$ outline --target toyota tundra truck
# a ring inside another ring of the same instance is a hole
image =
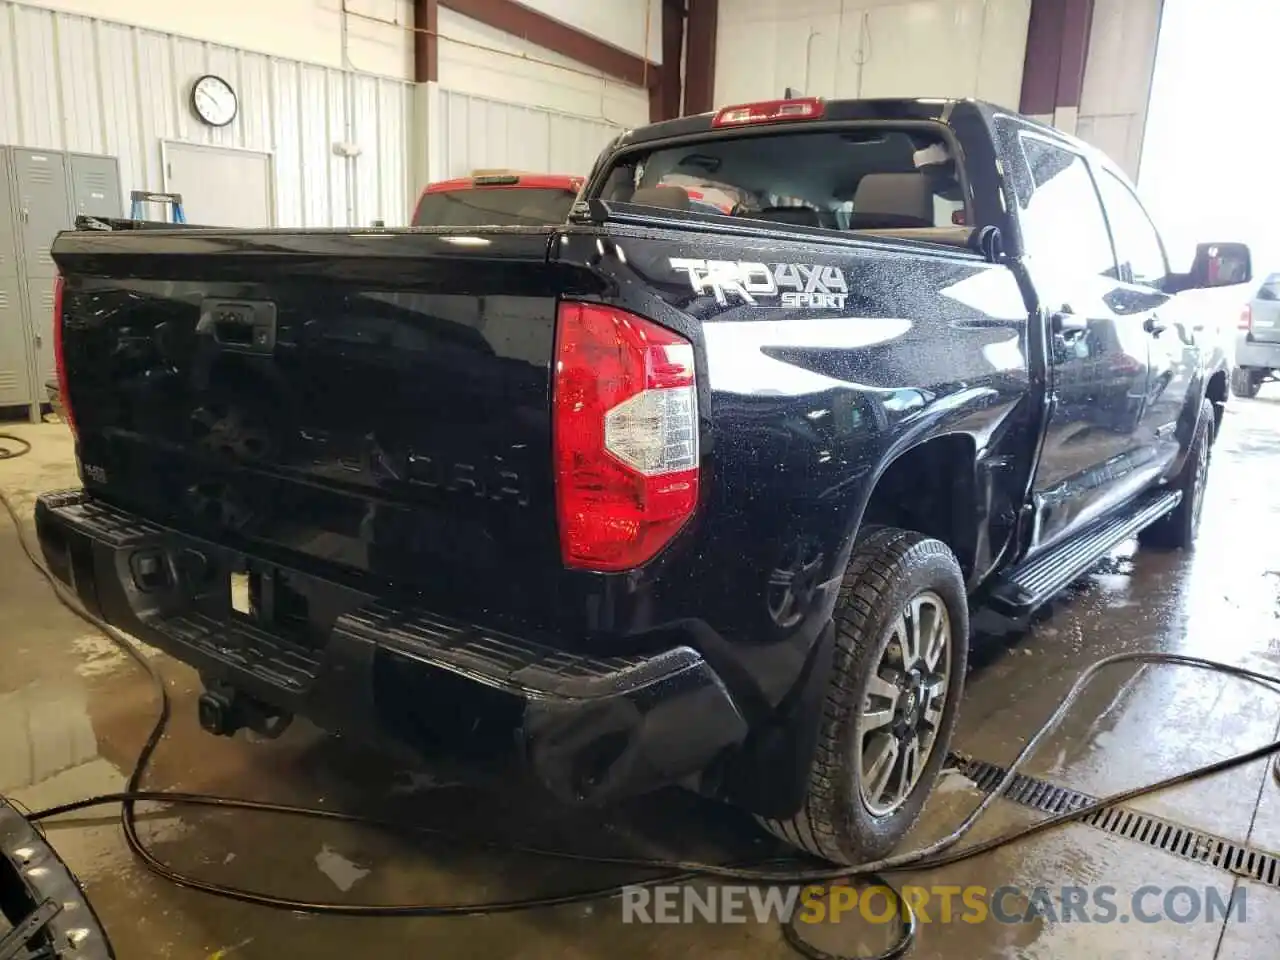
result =
[[[207,730],[274,729],[294,714],[364,742],[429,742],[429,715],[503,716],[533,775],[565,802],[602,803],[675,783],[745,808],[786,841],[831,861],[864,862],[896,845],[917,817],[947,754],[966,674],[971,612],[1018,623],[1127,537],[1159,548],[1192,548],[1227,375],[1206,362],[1187,290],[1250,277],[1247,246],[1203,244],[1189,274],[1171,272],[1161,239],[1126,177],[1108,158],[1056,130],[974,100],[793,100],[740,105],[628,131],[606,146],[563,224],[348,230],[132,229],[64,232],[55,240],[57,367],[83,488],[42,496],[36,522],[46,562],[95,614],[198,669],[207,688],[198,705]]]

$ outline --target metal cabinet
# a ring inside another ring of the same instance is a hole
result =
[[[58,232],[71,227],[77,215],[116,217],[123,216],[117,158],[19,147],[0,147],[0,406],[30,405],[32,419],[39,417],[39,404],[46,400],[45,383],[56,375],[52,330],[53,286],[57,271],[49,250]]]
[[[28,278],[56,276],[56,269],[49,250],[57,233],[73,224],[68,186],[67,156],[61,153],[14,148],[11,152],[11,161],[14,171],[19,222],[20,249]]]
[[[13,218],[15,209],[10,171],[4,157],[4,149],[0,146],[0,278],[18,276],[18,248],[16,222]]]
[[[115,218],[122,216],[122,197],[117,158],[76,153],[70,155],[70,183],[73,215]]]
[[[43,389],[43,384],[56,376],[56,360],[53,342],[53,297],[54,277],[29,277],[28,281],[27,300],[29,307],[28,315],[31,328],[31,339],[35,369],[37,393]]]
[[[22,304],[25,293],[25,284],[18,276],[16,270],[10,275],[0,274],[0,406],[26,405],[32,402],[33,394],[28,350],[27,346],[29,341],[23,316]]]

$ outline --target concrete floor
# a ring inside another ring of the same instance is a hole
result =
[[[1268,387],[1257,401],[1232,401],[1215,457],[1199,548],[1193,555],[1119,552],[1023,637],[979,639],[955,748],[1006,764],[1086,664],[1109,653],[1138,650],[1183,651],[1280,672],[1280,392]],[[201,733],[195,722],[196,678],[189,669],[154,652],[174,697],[175,715],[147,782],[148,786],[300,803],[444,826],[479,836],[587,850],[716,859],[776,851],[743,816],[675,790],[605,813],[578,815],[539,799],[512,771],[416,767],[342,743],[299,723],[274,743],[216,739]],[[232,958],[395,956],[672,957],[794,957],[775,924],[623,925],[618,901],[505,915],[440,919],[343,919],[276,912],[203,896],[158,880],[130,857],[112,810],[49,824],[47,834],[84,883],[121,957]],[[60,605],[20,552],[8,522],[0,524],[0,604],[6,628],[0,641],[0,791],[33,808],[121,787],[153,719],[154,698],[142,670]],[[141,829],[159,858],[208,879],[319,900],[461,902],[592,887],[637,876],[635,872],[546,861],[446,842],[239,812],[149,807]],[[1112,885],[1121,908],[1143,884],[1247,891],[1246,921],[1130,923],[923,924],[913,957],[1116,957],[1243,958],[1275,954],[1280,931],[1280,892],[1080,824],[910,881],[962,885]],[[1280,737],[1280,696],[1254,685],[1179,667],[1120,668],[1096,684],[1026,772],[1099,796]],[[1263,762],[1135,804],[1154,814],[1280,852],[1280,790]],[[36,492],[75,485],[70,438],[60,425],[5,427],[32,440],[32,455],[0,465],[0,484],[29,515]],[[968,781],[952,773],[944,780],[917,832],[923,838],[942,835],[979,797]],[[888,943],[888,927],[869,927],[855,916],[806,932],[827,950],[868,953]],[[988,837],[1041,815],[1001,800],[973,836]]]

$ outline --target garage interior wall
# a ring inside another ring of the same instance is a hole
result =
[[[441,4],[438,12],[439,40],[439,85],[442,90],[502,102],[538,108],[625,128],[649,122],[649,101],[646,89],[621,82],[568,58],[463,15]],[[592,0],[543,0],[524,4],[635,55],[643,56],[647,45],[651,62],[661,63],[660,0],[610,0],[605,5]]]
[[[1031,0],[720,0],[715,75],[716,105],[780,98],[788,87],[808,95],[830,97],[975,97],[1018,108]]]
[[[515,167],[527,172],[587,174],[603,146],[624,129],[607,121],[478,97],[452,91],[441,91],[436,112],[435,131],[438,139],[441,168],[435,179],[465,176],[473,170]]]
[[[348,12],[344,34],[343,0],[218,0],[214,2],[174,2],[170,0],[21,0],[25,4],[93,17],[107,16],[114,21],[157,31],[199,38],[222,45],[288,59],[409,79],[413,76],[413,37],[403,26],[412,26],[412,0],[344,0]]]
[[[1075,130],[1076,135],[1098,147],[1124,168],[1131,178],[1137,179],[1146,123],[1162,12],[1163,0],[1095,0],[1078,117]]]
[[[161,192],[165,184],[160,141],[174,140],[273,153],[276,225],[320,227],[367,224],[379,218],[391,226],[406,223],[411,203],[407,158],[410,147],[412,83],[273,56],[107,20],[87,18],[0,0],[0,142],[43,149],[81,151],[118,156],[124,195],[135,188]],[[229,126],[215,130],[199,121],[188,106],[192,81],[206,73],[215,73],[230,81],[239,96],[239,114]],[[333,144],[346,141],[360,147],[355,158],[334,155]]]

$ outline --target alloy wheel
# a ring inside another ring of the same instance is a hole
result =
[[[950,648],[953,641],[950,618],[944,603],[936,593],[927,590],[910,599],[884,636],[879,656],[868,681],[855,731],[856,769],[860,772],[859,791],[862,803],[874,816],[888,816],[904,805],[920,780],[933,749],[942,719],[950,677]]]

